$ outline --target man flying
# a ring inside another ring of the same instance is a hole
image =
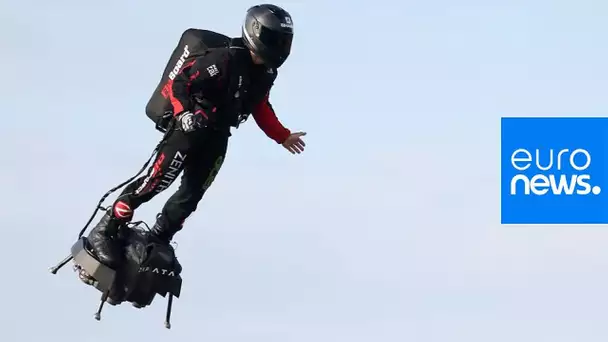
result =
[[[290,14],[278,6],[267,4],[252,7],[247,11],[240,38],[230,38],[227,45],[191,57],[191,46],[185,45],[184,53],[177,66],[148,104],[147,110],[154,110],[158,103],[164,103],[162,110],[167,113],[174,124],[170,126],[153,164],[146,175],[129,184],[89,234],[88,241],[100,261],[110,267],[118,267],[122,259],[122,252],[117,237],[119,229],[132,219],[134,210],[171,185],[178,175],[183,172],[180,187],[166,202],[152,229],[151,238],[164,243],[169,243],[177,231],[181,230],[184,222],[196,209],[198,203],[213,181],[224,160],[231,127],[236,127],[251,114],[258,125],[267,135],[292,153],[301,153],[305,145],[301,138],[306,132],[292,133],[279,122],[269,101],[269,92],[277,76],[277,70],[289,56],[293,37],[293,24]],[[198,30],[189,29],[184,35]]]

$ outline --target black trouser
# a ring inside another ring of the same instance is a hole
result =
[[[126,186],[121,194],[114,203],[112,212],[114,217],[122,221],[127,221],[131,219],[135,209],[169,187],[183,170],[181,183],[178,189],[166,202],[157,221],[158,228],[165,234],[171,236],[182,228],[183,222],[196,210],[198,203],[215,178],[223,162],[227,149],[228,140],[230,135],[229,130],[217,130],[209,128],[203,128],[187,133],[180,130],[173,130],[166,139],[156,156],[154,163],[149,169],[147,175],[143,176]]]

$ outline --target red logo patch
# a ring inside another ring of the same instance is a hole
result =
[[[131,217],[133,213],[129,205],[122,201],[118,201],[114,206],[114,215],[118,218],[123,219],[127,219]]]

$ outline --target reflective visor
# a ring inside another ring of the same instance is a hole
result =
[[[282,55],[287,55],[290,51],[293,37],[293,33],[288,33],[271,30],[265,27],[262,27],[259,34],[259,39],[266,48],[272,51],[274,51]]]

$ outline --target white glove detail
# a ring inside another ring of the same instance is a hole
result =
[[[196,120],[195,114],[194,114],[189,111],[185,111],[177,117],[178,122],[180,123],[181,129],[185,132],[191,132],[200,127],[200,120]]]

